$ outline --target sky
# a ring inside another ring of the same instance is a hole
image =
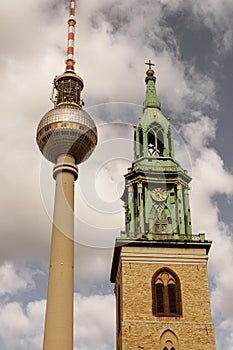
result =
[[[79,166],[79,178],[76,183],[75,218],[75,350],[115,350],[115,310],[114,287],[109,281],[112,255],[115,238],[124,227],[122,203],[120,199],[124,185],[123,176],[133,157],[133,127],[142,111],[142,106],[145,94],[145,63],[150,59],[155,63],[157,93],[165,116],[170,117],[174,129],[176,144],[176,157],[191,176],[191,199],[193,233],[205,232],[208,239],[214,240],[209,255],[208,268],[212,314],[214,323],[217,349],[233,350],[233,274],[232,270],[233,258],[233,190],[232,123],[233,77],[232,65],[233,57],[233,0],[143,0],[114,0],[85,1],[79,0],[77,10],[76,71],[84,79],[85,85],[83,96],[86,111],[92,116],[98,126],[99,144],[90,159]],[[64,71],[67,32],[68,0],[26,0],[22,1],[0,1],[0,65],[1,87],[0,91],[1,115],[0,142],[1,161],[0,184],[1,189],[0,272],[0,350],[42,349],[42,345],[54,191],[54,181],[52,177],[52,164],[43,159],[36,144],[35,138],[37,125],[45,113],[53,107],[50,100],[53,78]]]

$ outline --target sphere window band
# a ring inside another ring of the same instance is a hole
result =
[[[37,138],[37,142],[42,152],[47,159],[55,163],[60,154],[69,154],[73,155],[77,164],[87,159],[91,154],[97,143],[97,131],[94,123],[88,113],[77,107],[65,105],[61,105],[46,113],[42,119],[38,127]]]
[[[47,127],[50,125],[54,125],[55,122],[59,123],[59,128],[63,122],[68,122],[70,123],[75,122],[76,126],[78,124],[85,125],[85,126],[90,128],[91,129],[96,129],[95,125],[88,113],[82,110],[77,107],[71,106],[63,105],[49,111],[49,112],[45,114],[38,126],[38,133],[43,127]]]

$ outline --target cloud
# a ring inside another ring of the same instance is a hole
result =
[[[114,286],[109,282],[110,278],[110,273],[113,253],[112,249],[99,249],[85,246],[77,245],[75,247],[75,280],[76,290],[80,292],[84,296],[92,295],[96,294],[98,295],[102,294],[113,293]]]
[[[75,303],[75,349],[80,350],[90,350],[94,347],[97,349],[114,350],[115,336],[114,295],[93,296],[85,297],[79,294],[75,294],[74,305]],[[4,348],[11,350],[18,350],[33,349],[38,350],[42,348],[43,330],[45,307],[45,300],[29,302],[24,308],[20,303],[14,302],[8,303],[4,305],[0,305],[0,342],[4,343]],[[91,330],[91,338],[90,335],[90,328]]]
[[[0,307],[0,338],[6,349],[12,350],[31,349],[40,350],[42,343],[43,321],[45,309],[45,301],[35,301],[28,304],[25,309],[24,309],[20,303],[14,302],[8,303]]]
[[[158,78],[158,91],[160,99],[165,108],[174,114],[182,113],[188,118],[190,110],[208,107],[217,108],[215,96],[215,83],[212,77],[200,71],[191,63],[181,59],[180,48],[174,31],[165,18],[164,7],[158,2],[152,4],[151,1],[141,2],[135,0],[125,2],[121,1],[117,3],[101,2],[101,6],[95,6],[95,10],[88,4],[86,8],[86,16],[80,17],[79,34],[79,47],[86,47],[79,52],[80,62],[80,73],[85,75],[86,89],[84,96],[89,105],[101,101],[122,101],[142,103],[145,89],[143,85],[144,73],[143,63],[149,58],[156,58],[156,74]],[[103,76],[108,77],[103,81]]]
[[[77,294],[75,297],[75,310],[77,310],[75,313],[76,316],[75,323],[75,343],[78,350],[91,350],[94,348],[96,349],[111,350],[115,349],[115,317],[114,313],[115,303],[115,299],[113,295],[96,295],[87,297]],[[90,328],[91,330],[91,338],[90,335]]]
[[[32,275],[36,273],[31,270],[27,269],[26,269],[19,271],[16,270],[12,263],[8,262],[5,262],[4,264],[0,266],[0,296],[5,296],[3,295],[8,294],[12,295],[16,293],[21,290],[28,290],[33,289],[35,285],[33,280]]]
[[[233,10],[233,5],[231,0],[225,0],[221,1],[215,0],[208,0],[204,1],[198,0],[194,2],[190,0],[177,0],[173,1],[165,0],[161,0],[160,3],[164,8],[164,12],[169,14],[174,13],[178,13],[185,10],[186,15],[189,16],[189,26],[199,23],[203,25],[211,31],[215,45],[218,50],[218,53],[222,55],[223,54],[232,50],[232,37],[233,31],[231,21]]]
[[[193,179],[191,185],[191,201],[193,232],[205,232],[208,239],[214,240],[209,255],[209,270],[211,293],[211,302],[215,325],[215,330],[217,341],[217,348],[232,349],[232,341],[233,329],[232,324],[233,310],[231,301],[233,290],[232,268],[233,260],[233,242],[231,232],[232,221],[228,224],[221,221],[219,213],[218,195],[228,197],[232,202],[233,194],[233,175],[224,165],[223,161],[217,152],[209,143],[214,141],[216,130],[216,122],[203,115],[199,120],[186,125],[183,130],[186,138],[192,159],[192,175]]]
[[[144,62],[149,58],[155,60],[159,100],[176,122],[178,113],[182,121],[189,124],[183,129],[193,161],[193,188],[191,200],[193,212],[193,226],[195,231],[205,231],[215,241],[210,253],[210,277],[214,282],[212,296],[214,313],[219,320],[217,331],[219,348],[232,349],[232,311],[230,307],[232,290],[232,241],[229,236],[230,228],[219,219],[219,207],[215,195],[232,197],[232,174],[226,169],[222,160],[213,145],[217,125],[208,110],[216,111],[219,105],[216,96],[217,84],[212,75],[202,73],[194,63],[184,61],[179,41],[168,17],[183,11],[191,14],[190,26],[206,28],[211,32],[216,52],[224,54],[232,49],[232,0],[183,1],[141,1],[131,0],[115,2],[111,0],[95,1],[82,1],[78,4],[79,18],[77,29],[77,71],[85,80],[84,97],[88,105],[107,101],[124,101],[142,104],[145,92],[144,76],[145,72]],[[44,301],[33,301],[25,306],[12,300],[22,292],[28,293],[35,283],[32,271],[25,274],[15,265],[19,258],[29,263],[49,264],[48,260],[51,231],[51,220],[46,215],[47,208],[41,198],[46,192],[52,209],[54,183],[49,165],[44,174],[49,180],[44,192],[40,183],[41,157],[35,142],[35,131],[41,117],[52,105],[49,101],[54,76],[64,71],[65,50],[67,37],[65,1],[25,0],[24,5],[14,0],[9,3],[2,1],[0,5],[0,38],[1,42],[0,69],[3,87],[0,97],[1,109],[0,149],[1,163],[0,183],[1,187],[1,219],[0,276],[1,280],[0,293],[4,298],[7,293],[12,302],[3,301],[0,308],[0,336],[8,349],[41,349],[44,314]],[[77,287],[81,293],[78,298],[82,312],[77,309],[81,332],[82,344],[75,343],[78,350],[88,350],[94,346],[89,338],[88,325],[92,325],[96,341],[100,349],[111,349],[114,329],[114,309],[113,296],[89,295],[106,291],[111,293],[108,281],[112,252],[108,249],[94,249],[90,247],[112,247],[115,237],[123,223],[123,215],[120,202],[114,202],[121,181],[119,175],[123,168],[123,162],[113,167],[106,166],[101,168],[101,158],[99,153],[99,158],[80,167],[80,176],[88,187],[93,173],[101,175],[95,179],[99,197],[92,202],[96,211],[99,198],[99,213],[94,216],[90,206],[78,206],[87,199],[88,192],[84,192],[84,198],[77,199],[79,220],[77,227],[77,238],[87,247],[77,246]],[[114,120],[135,123],[139,114],[131,109],[130,114],[118,109],[115,114],[109,115],[105,111],[99,119],[109,122]],[[106,206],[119,205],[119,215],[110,216]],[[106,308],[107,318],[98,325],[97,314],[105,313]],[[226,344],[222,347],[221,331],[228,335]],[[105,134],[112,140],[116,136],[109,127]],[[118,145],[108,150],[114,151],[114,160],[121,149]],[[108,194],[103,190],[108,182]],[[113,157],[105,150],[104,156]]]

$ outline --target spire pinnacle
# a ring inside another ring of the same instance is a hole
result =
[[[154,75],[154,70],[150,67],[155,66],[149,59],[149,63],[144,63],[149,66],[149,68],[146,73],[147,77],[146,75],[145,81],[147,86],[146,93],[146,98],[144,104],[144,110],[149,107],[150,108],[156,108],[161,109],[161,105],[158,99],[155,86],[156,78]]]
[[[75,27],[76,23],[75,16],[75,0],[70,0],[70,16],[68,20],[68,41],[67,54],[66,67],[66,71],[74,71],[75,60],[74,59],[74,49],[75,31]]]
[[[144,63],[149,66],[149,69],[151,69],[151,66],[155,66],[156,65],[152,63],[150,59],[148,63]]]

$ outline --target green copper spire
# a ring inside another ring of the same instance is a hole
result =
[[[150,67],[155,65],[149,60],[149,62],[145,64],[149,65],[149,68],[146,73],[147,75],[145,79],[145,81],[147,85],[146,94],[146,98],[144,104],[144,110],[147,108],[156,108],[160,110],[161,109],[161,105],[159,101],[157,96],[155,84],[156,82],[156,78],[154,75],[154,70]]]
[[[125,175],[126,185],[122,198],[125,203],[125,231],[121,236],[130,239],[144,239],[156,241],[167,240],[192,240],[191,218],[189,200],[189,183],[191,179],[185,170],[181,168],[175,157],[173,134],[170,119],[165,117],[161,111],[160,106],[156,92],[154,72],[151,67],[153,64],[149,60],[146,81],[147,87],[143,115],[139,119],[137,124],[134,129],[134,159],[131,166]]]
[[[187,172],[180,165],[176,159],[174,149],[174,139],[170,119],[163,115],[157,96],[155,85],[156,79],[152,68],[153,64],[149,60],[146,81],[147,86],[143,114],[139,116],[137,124],[134,127],[134,158],[130,167],[125,175],[125,189],[121,198],[124,202],[125,216],[125,230],[120,232],[120,237],[117,239],[114,254],[111,276],[111,281],[116,281],[116,276],[122,267],[119,268],[119,257],[121,246],[128,244],[134,247],[148,247],[147,256],[149,261],[153,262],[151,252],[149,247],[193,247],[200,245],[208,250],[210,247],[210,241],[205,240],[205,234],[193,234],[192,229],[189,196],[189,184],[191,179]],[[126,255],[121,259],[135,258],[137,262],[142,261],[142,254],[134,255],[132,250],[132,256]],[[174,250],[171,255],[176,254]],[[127,260],[121,260],[123,263]]]

